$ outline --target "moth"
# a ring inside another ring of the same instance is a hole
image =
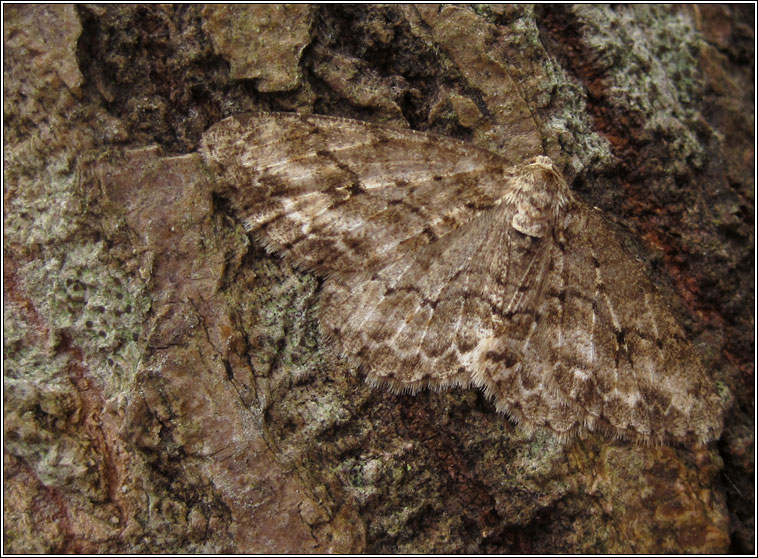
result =
[[[653,287],[640,264],[624,248],[605,218],[575,195],[551,160],[543,155],[514,167],[497,155],[461,141],[340,118],[282,113],[258,113],[230,117],[212,126],[203,136],[199,153],[226,185],[225,194],[245,227],[267,249],[324,278],[320,304],[320,324],[323,335],[342,353],[364,365],[368,383],[400,392],[468,386],[480,387],[501,411],[529,432],[542,427],[564,439],[594,431],[646,443],[711,441],[721,435],[723,412],[714,384],[664,300]]]

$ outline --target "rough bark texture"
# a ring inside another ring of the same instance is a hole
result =
[[[643,552],[753,552],[754,106],[753,6],[262,6],[5,6],[4,11],[4,233],[4,546],[8,552]],[[256,109],[316,112],[435,132],[468,140],[517,162],[542,152],[559,164],[576,192],[616,221],[654,279],[666,289],[731,409],[721,441],[706,447],[647,447],[594,437],[562,443],[546,435],[526,436],[474,390],[395,395],[366,387],[361,373],[324,350],[315,319],[320,283],[249,242],[195,151],[203,130],[227,115]]]

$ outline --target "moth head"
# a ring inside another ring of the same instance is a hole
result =
[[[527,166],[540,166],[546,168],[552,169],[554,166],[552,160],[548,157],[543,155],[539,155],[527,161]]]
[[[560,171],[556,167],[552,160],[548,156],[540,155],[527,161],[524,167],[526,171],[533,176],[535,181],[541,181],[547,183],[551,183],[555,185],[558,191],[569,190],[568,186]]]
[[[528,161],[521,167],[509,200],[514,205],[516,210],[511,223],[514,228],[524,234],[535,237],[542,237],[546,232],[561,216],[565,211],[571,195],[568,186],[560,172],[555,167],[551,159],[545,156],[539,156]]]

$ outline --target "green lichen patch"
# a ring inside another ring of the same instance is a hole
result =
[[[106,396],[119,392],[131,383],[140,355],[139,343],[145,315],[150,307],[150,300],[145,291],[144,285],[127,276],[119,269],[106,265],[104,244],[100,242],[89,244],[72,242],[63,245],[45,260],[33,260],[23,267],[24,286],[42,317],[46,320],[56,341],[60,343],[64,335],[69,343],[82,349],[85,359],[95,366],[93,370],[105,387]]]

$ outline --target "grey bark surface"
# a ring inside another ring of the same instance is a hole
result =
[[[7,552],[244,552],[581,552],[753,552],[754,144],[752,6],[234,6],[5,6],[4,11],[4,545]],[[456,137],[516,162],[544,153],[560,167],[574,193],[602,210],[673,306],[729,409],[721,440],[707,445],[647,446],[595,436],[562,441],[545,433],[528,434],[502,416],[480,392],[468,389],[396,395],[364,384],[365,372],[328,351],[317,326],[321,279],[291,266],[250,239],[196,149],[205,130],[229,115],[258,110],[326,114]]]

